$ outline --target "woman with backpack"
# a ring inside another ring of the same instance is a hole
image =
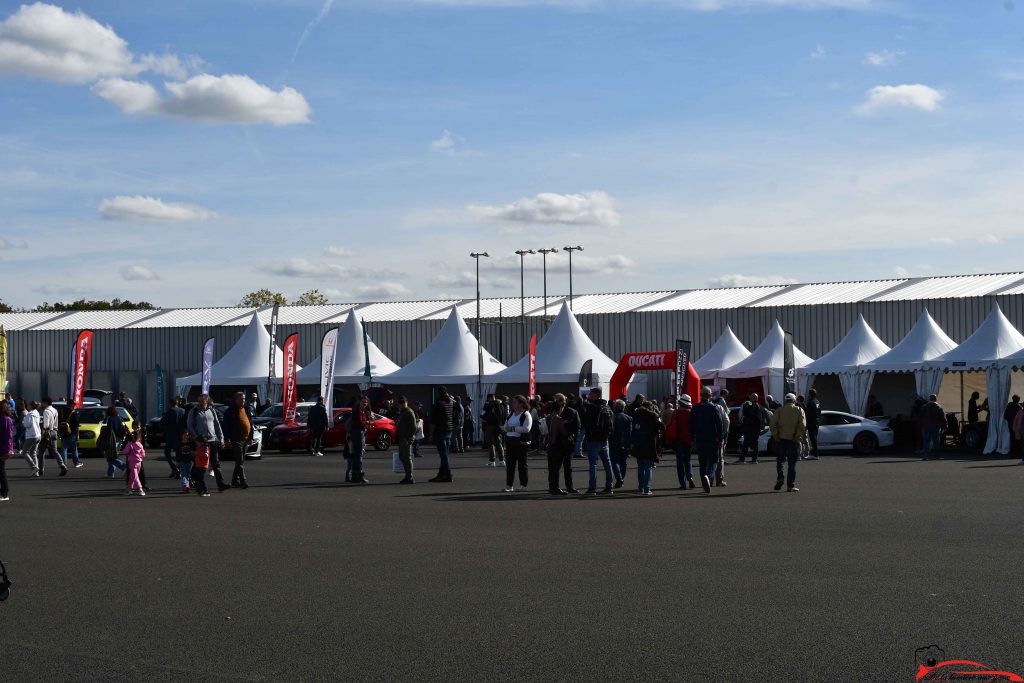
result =
[[[0,502],[5,502],[9,500],[9,487],[6,472],[6,462],[14,452],[14,443],[15,427],[10,406],[6,400],[0,403]]]
[[[529,436],[533,427],[529,403],[525,396],[517,395],[513,401],[513,411],[506,421],[503,429],[506,437],[506,483],[505,492],[511,492],[516,490],[513,486],[517,468],[520,482],[519,491],[526,491],[528,483],[528,473],[527,454],[530,443]]]

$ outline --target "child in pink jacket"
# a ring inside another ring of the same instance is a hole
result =
[[[145,450],[141,441],[141,432],[136,429],[127,440],[122,452],[126,457],[128,473],[128,487],[127,494],[130,495],[136,493],[141,496],[146,496],[139,477],[139,474],[145,454]]]

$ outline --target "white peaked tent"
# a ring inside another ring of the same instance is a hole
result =
[[[334,377],[335,384],[356,384],[369,381],[365,376],[366,354],[368,349],[371,375],[374,380],[378,380],[381,376],[397,371],[400,367],[392,361],[369,339],[364,350],[363,324],[352,310],[345,323],[338,332]],[[319,355],[297,374],[297,384],[302,385],[319,385],[321,380],[321,358]]]
[[[450,315],[432,342],[406,366],[378,379],[381,383],[389,385],[403,385],[466,384],[473,396],[478,378],[478,342],[456,309],[453,305]],[[493,382],[492,376],[506,367],[483,348],[483,382]]]
[[[873,373],[896,373],[905,372],[914,374],[918,394],[927,396],[938,391],[938,385],[929,388],[927,374],[923,364],[932,360],[955,348],[956,344],[933,319],[928,311],[924,310],[915,325],[901,341],[888,352],[879,356],[865,365],[865,369]],[[941,381],[941,372],[936,377]]]
[[[536,383],[577,383],[582,365],[591,359],[595,386],[608,383],[618,364],[610,358],[588,337],[567,305],[564,301],[561,308],[548,330],[538,341],[536,352]],[[529,376],[529,355],[493,376],[490,381],[497,383],[527,383]]]
[[[1005,366],[1005,359],[1024,349],[1024,336],[1009,321],[996,303],[986,319],[973,334],[955,348],[925,364],[926,390],[925,397],[937,392],[944,371],[964,372],[974,370],[985,370],[989,406],[995,406],[997,416],[999,408],[1007,403],[1010,390],[1010,368]],[[988,419],[988,433],[984,453],[1000,452],[1006,454],[1010,447],[1009,427],[1003,419]]]
[[[717,377],[734,379],[761,377],[766,393],[781,401],[784,384],[783,370],[784,362],[784,331],[778,321],[776,320],[764,340],[748,357],[736,364],[719,372]],[[799,370],[814,360],[794,346],[795,367]]]
[[[261,393],[265,390],[269,372],[269,359],[271,343],[270,335],[259,319],[258,315],[254,313],[251,321],[237,342],[218,360],[213,364],[211,372],[211,386],[256,386]],[[177,378],[175,384],[176,392],[179,396],[190,387],[202,385],[202,371],[183,378]],[[279,377],[283,370],[283,354],[280,348],[275,348],[275,368]],[[201,349],[197,349],[197,355],[201,354]]]
[[[861,315],[841,342],[828,353],[804,367],[800,373],[806,389],[814,375],[838,375],[844,396],[851,411],[859,416],[864,413],[874,373],[863,366],[891,350],[877,335]]]
[[[727,325],[721,336],[701,358],[692,364],[694,369],[702,379],[714,379],[719,371],[735,365],[750,356],[750,352],[740,341],[733,332],[731,327]]]

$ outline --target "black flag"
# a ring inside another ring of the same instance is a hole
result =
[[[686,388],[689,371],[689,362],[691,347],[691,342],[688,340],[677,339],[675,344],[676,348],[676,365],[675,369],[676,379],[675,394],[677,399],[686,393]]]
[[[582,365],[579,377],[579,393],[581,397],[586,398],[589,394],[592,383],[592,360],[588,360]]]
[[[783,378],[784,382],[783,391],[784,394],[793,393],[795,396],[797,389],[795,370],[795,358],[792,332],[784,332],[784,355]]]

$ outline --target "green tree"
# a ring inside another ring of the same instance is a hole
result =
[[[109,301],[80,299],[70,303],[58,302],[51,303],[45,302],[35,307],[32,311],[39,312],[93,311],[124,310],[156,310],[155,306],[149,302],[143,301],[133,302],[129,300],[123,300],[116,298]]]
[[[0,313],[8,313],[15,312],[13,308],[1,300],[0,301]]]
[[[270,306],[275,304],[286,305],[287,301],[284,295],[278,292],[272,292],[266,288],[245,294],[239,303],[239,307],[252,308]]]
[[[294,301],[294,305],[324,305],[328,303],[328,298],[316,289],[312,289],[302,294]]]

